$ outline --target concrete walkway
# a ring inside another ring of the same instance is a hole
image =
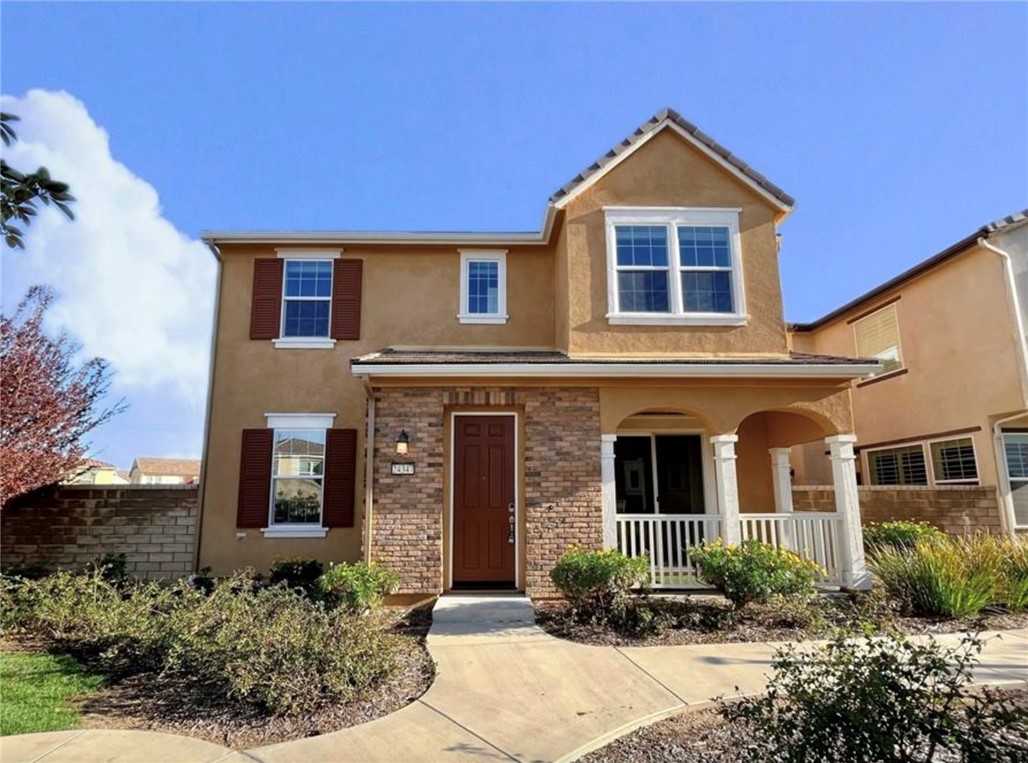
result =
[[[320,736],[238,752],[190,738],[139,731],[84,730],[5,737],[0,744],[2,763],[85,761],[111,761],[169,763],[283,763],[287,761],[569,761],[637,727],[705,703],[718,694],[755,693],[763,689],[775,645],[751,644],[621,648],[584,646],[552,638],[536,627],[530,602],[522,597],[443,597],[436,606],[428,647],[439,668],[433,686],[419,700],[391,715],[363,725]],[[987,683],[1028,682],[1028,630],[1006,631],[988,643],[975,679]],[[937,638],[948,646],[958,642],[958,635]]]

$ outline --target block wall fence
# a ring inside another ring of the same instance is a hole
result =
[[[979,530],[995,533],[1002,532],[998,497],[996,487],[956,485],[931,487],[859,486],[858,491],[862,522],[867,523],[895,520],[926,521],[954,536],[962,536]],[[793,486],[794,511],[835,511],[834,490],[829,486]]]
[[[63,486],[37,491],[10,501],[0,512],[0,564],[5,568],[41,567],[48,570],[78,568],[107,553],[125,553],[128,575],[150,579],[182,577],[194,571],[198,517],[198,488],[194,486],[130,486],[102,487],[89,486]]]

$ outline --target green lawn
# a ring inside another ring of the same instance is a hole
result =
[[[0,652],[0,735],[8,735],[68,729],[79,725],[81,712],[74,701],[100,688],[103,679],[85,674],[71,657],[19,652],[13,653]]]

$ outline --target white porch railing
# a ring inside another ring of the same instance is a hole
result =
[[[792,551],[803,558],[815,562],[821,571],[820,583],[837,585],[842,583],[839,542],[839,522],[835,513],[800,512],[792,513],[740,514],[741,540],[755,539]]]
[[[722,535],[721,516],[717,514],[672,515],[618,514],[616,518],[618,550],[630,557],[646,556],[649,560],[650,586],[655,589],[706,587],[697,581],[697,568],[688,555],[691,548],[716,539]],[[741,540],[755,539],[787,549],[816,563],[823,572],[820,583],[838,585],[842,580],[838,516],[833,513],[800,512],[796,513],[741,514],[740,521]]]

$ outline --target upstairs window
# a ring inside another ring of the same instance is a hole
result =
[[[854,327],[857,355],[866,358],[876,358],[883,362],[883,374],[898,370],[903,367],[900,345],[896,304],[891,304],[855,322]]]
[[[502,324],[507,322],[506,263],[506,250],[461,250],[460,299],[459,322],[467,324]]]
[[[329,337],[332,291],[333,261],[323,260],[289,260],[285,262],[282,330],[281,337]]]
[[[608,264],[608,319],[611,324],[692,324],[739,325],[745,322],[737,209],[656,209],[606,208]]]

